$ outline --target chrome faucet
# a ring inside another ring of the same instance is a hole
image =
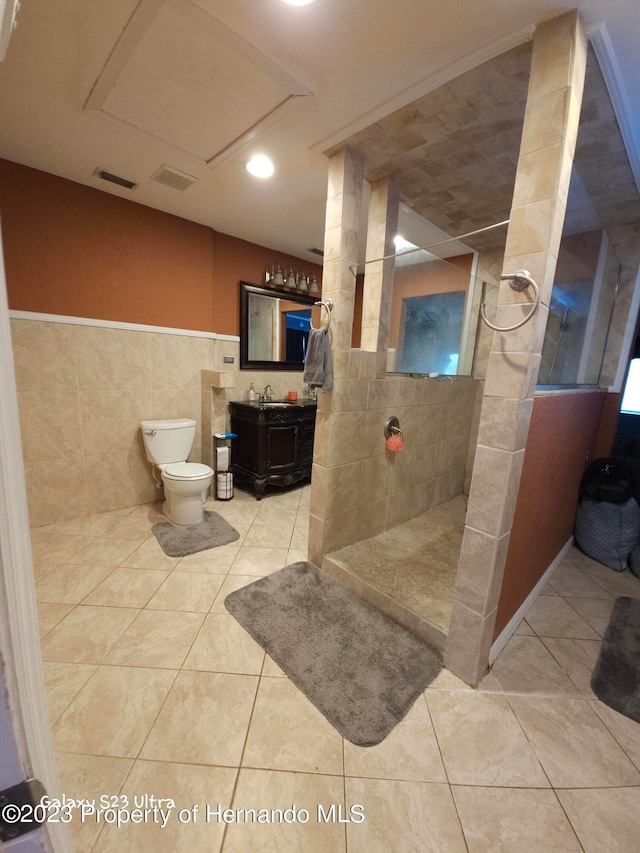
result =
[[[272,399],[273,390],[271,385],[267,384],[265,387],[263,394],[263,400],[266,401],[271,401]]]

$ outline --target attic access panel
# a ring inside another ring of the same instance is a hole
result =
[[[84,108],[95,109],[181,149],[209,163],[239,139],[276,115],[296,97],[311,94],[308,90],[256,49],[204,11],[187,0],[142,0],[101,73]]]

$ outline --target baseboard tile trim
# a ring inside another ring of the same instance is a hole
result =
[[[493,665],[498,656],[516,630],[518,626],[539,595],[542,589],[569,552],[575,540],[572,535],[547,569],[516,612],[492,645],[489,654],[489,666]]]

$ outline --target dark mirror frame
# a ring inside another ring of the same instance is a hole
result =
[[[279,371],[302,371],[304,367],[303,363],[282,361],[266,361],[250,360],[248,356],[249,344],[248,338],[249,296],[252,293],[273,298],[279,298],[311,307],[321,298],[319,294],[308,296],[288,290],[274,290],[266,288],[244,281],[239,281],[240,328],[240,369]]]

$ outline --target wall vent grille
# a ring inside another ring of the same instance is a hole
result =
[[[113,174],[97,167],[93,174],[100,178],[128,189],[135,189],[139,184]]]

